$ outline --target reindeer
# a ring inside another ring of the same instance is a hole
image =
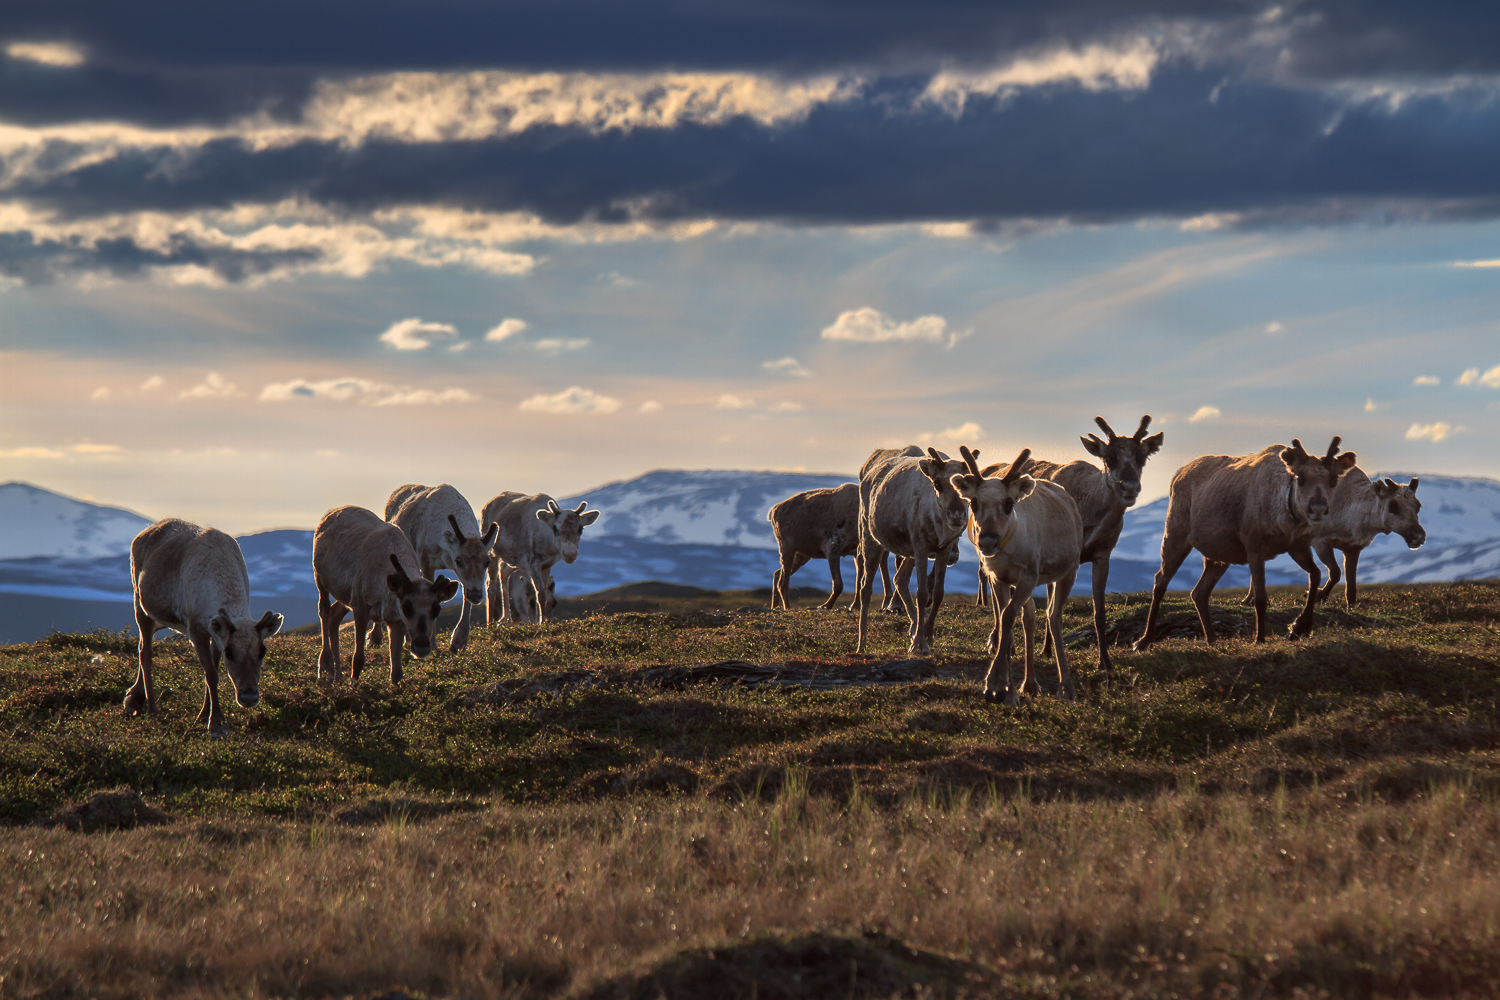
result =
[[[1249,457],[1202,456],[1182,467],[1172,478],[1160,569],[1156,574],[1145,632],[1132,648],[1141,652],[1150,646],[1163,594],[1187,555],[1196,547],[1203,556],[1204,570],[1191,594],[1208,644],[1216,641],[1208,599],[1229,565],[1249,563],[1256,614],[1256,643],[1265,641],[1266,617],[1265,561],[1286,551],[1308,574],[1309,584],[1304,607],[1288,631],[1292,639],[1312,633],[1320,576],[1311,548],[1313,536],[1327,517],[1338,479],[1355,464],[1355,453],[1338,454],[1341,439],[1335,436],[1326,455],[1320,459],[1307,453],[1297,438],[1290,447],[1274,444]]]
[[[220,662],[235,688],[236,703],[250,709],[257,705],[266,640],[280,630],[284,618],[268,610],[257,620],[248,616],[250,587],[245,560],[237,542],[226,533],[173,518],[161,520],[140,532],[132,541],[130,555],[135,620],[140,632],[138,677],[125,694],[122,706],[126,715],[157,712],[152,653],[154,634],[159,627],[173,628],[189,637],[204,671],[205,699],[195,722],[205,724],[211,736],[220,737],[228,732],[217,695]]]
[[[812,558],[828,559],[833,591],[819,609],[826,610],[832,607],[844,590],[840,564],[842,557],[855,555],[858,548],[858,520],[859,490],[857,484],[849,483],[831,489],[817,489],[798,493],[774,505],[767,514],[778,546],[780,568],[773,573],[772,608],[788,608],[790,577]]]
[[[1333,550],[1343,551],[1347,606],[1353,609],[1357,600],[1356,570],[1360,553],[1380,534],[1398,533],[1413,551],[1425,543],[1425,531],[1419,523],[1420,502],[1415,496],[1419,481],[1415,476],[1404,486],[1389,478],[1373,482],[1358,467],[1352,467],[1339,481],[1333,493],[1329,514],[1314,536],[1312,546],[1328,572],[1328,581],[1317,597],[1319,601],[1327,600],[1342,576]],[[1251,587],[1242,603],[1252,604],[1256,594]]]
[[[402,644],[409,640],[413,654],[421,659],[431,652],[440,605],[459,592],[459,584],[440,575],[430,581],[423,576],[417,554],[403,532],[362,507],[344,506],[326,512],[314,532],[313,565],[318,597],[322,644],[317,676],[336,684],[340,675],[339,626],[345,616],[353,611],[356,643],[350,677],[358,680],[364,667],[366,636],[371,620],[384,622],[390,631],[390,680],[393,685],[402,680]]]
[[[549,590],[550,568],[560,559],[569,565],[576,560],[582,530],[600,517],[600,510],[585,511],[586,501],[571,511],[560,508],[553,498],[545,494],[525,495],[508,490],[496,496],[485,505],[481,518],[487,531],[492,523],[499,526],[489,565],[489,588],[488,622],[492,624],[506,619],[510,603],[505,599],[500,577],[502,562],[522,572],[536,596],[538,622],[547,622],[556,603]]]
[[[500,585],[507,602],[505,620],[533,622],[538,620],[551,621],[558,602],[555,593],[555,582],[548,569],[541,572],[545,583],[539,588],[546,593],[545,606],[539,610],[537,602],[537,591],[523,572],[507,563],[502,562],[500,566]]]
[[[906,607],[911,626],[909,650],[914,655],[930,654],[936,615],[942,604],[944,582],[950,551],[968,523],[968,507],[951,484],[951,477],[964,470],[964,465],[929,447],[926,459],[898,451],[876,452],[861,471],[860,489],[859,608],[857,654],[865,652],[869,606],[875,568],[883,561],[887,552],[911,559],[918,579],[917,597],[914,605],[900,588],[895,588]],[[929,580],[928,558],[936,560]]]
[[[993,658],[985,679],[985,700],[1015,706],[1021,694],[1039,689],[1033,674],[1034,617],[1030,609],[1033,592],[1040,584],[1048,587],[1047,621],[1056,654],[1061,696],[1071,702],[1077,697],[1062,637],[1062,613],[1077,574],[1085,533],[1076,502],[1061,485],[1026,474],[1030,450],[1025,448],[1002,476],[987,476],[977,465],[977,453],[960,448],[968,472],[952,476],[952,485],[973,511],[967,531],[981,558],[981,567],[990,589],[995,623],[986,645]],[[1025,649],[1023,681],[1018,688],[1010,688],[1010,665],[1014,620],[1024,610]]]
[[[1111,555],[1123,527],[1125,511],[1134,505],[1141,491],[1141,474],[1146,461],[1162,447],[1163,433],[1145,437],[1152,418],[1149,414],[1142,417],[1136,433],[1129,437],[1117,435],[1100,415],[1094,421],[1107,436],[1105,440],[1092,433],[1080,438],[1085,449],[1102,461],[1103,469],[1080,459],[1063,465],[1033,458],[1025,471],[1034,478],[1054,482],[1063,487],[1077,506],[1084,528],[1080,563],[1091,563],[1094,629],[1100,654],[1100,666],[1109,678],[1114,676],[1105,636],[1107,625],[1105,598]],[[981,565],[976,605],[987,601],[987,579]],[[1042,648],[1043,656],[1051,649],[1051,635],[1048,631]],[[984,475],[993,475],[999,466],[992,466]]]
[[[416,550],[422,575],[430,579],[440,569],[449,569],[456,575],[464,593],[459,620],[450,637],[449,652],[458,652],[466,647],[471,621],[471,607],[485,601],[485,577],[499,526],[494,524],[482,535],[470,504],[453,486],[445,484],[434,487],[406,484],[393,491],[385,506],[385,520],[401,529]],[[370,638],[371,644],[379,645],[383,625],[377,620]]]

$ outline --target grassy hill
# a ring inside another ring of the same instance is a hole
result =
[[[387,684],[383,649],[360,681],[330,689],[315,681],[316,635],[273,638],[258,709],[226,708],[234,734],[214,741],[195,723],[202,677],[186,642],[157,644],[162,714],[126,720],[117,705],[134,672],[134,641],[97,632],[0,649],[0,842],[0,993],[19,996],[352,995],[513,996],[1071,996],[1490,995],[1500,989],[1500,708],[1500,586],[1459,584],[1370,587],[1357,611],[1325,606],[1311,641],[1250,644],[1251,610],[1226,602],[1215,606],[1223,643],[1206,648],[1186,600],[1168,602],[1161,641],[1148,655],[1119,651],[1114,685],[1098,674],[1086,601],[1069,605],[1066,622],[1081,701],[1058,702],[1052,660],[1040,661],[1044,693],[1014,711],[986,706],[979,695],[989,614],[959,601],[943,608],[935,658],[906,661],[904,620],[877,616],[871,657],[853,657],[854,621],[846,612],[765,611],[765,595],[640,588],[601,596],[550,626],[479,628],[466,653],[409,661],[399,690]],[[1111,642],[1124,646],[1140,634],[1146,611],[1140,595],[1111,595]],[[1296,614],[1296,594],[1272,593],[1278,636]]]

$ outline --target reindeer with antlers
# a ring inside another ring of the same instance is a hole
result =
[[[1079,563],[1090,563],[1094,625],[1102,669],[1112,678],[1112,663],[1105,640],[1106,627],[1105,594],[1109,573],[1110,559],[1123,527],[1125,511],[1134,505],[1141,491],[1141,474],[1146,461],[1162,447],[1163,433],[1146,436],[1152,417],[1144,414],[1136,432],[1130,437],[1117,435],[1101,415],[1093,419],[1107,437],[1103,439],[1092,433],[1080,438],[1085,449],[1102,461],[1103,469],[1081,459],[1063,465],[1033,458],[1025,471],[1035,479],[1052,481],[1063,487],[1076,504],[1083,524],[1083,538]],[[988,601],[986,575],[981,565],[976,605]],[[1049,631],[1043,643],[1043,655],[1049,651],[1052,639]],[[984,475],[992,475],[1003,466],[991,466]]]
[[[493,523],[482,535],[471,504],[449,483],[429,488],[418,484],[406,484],[395,489],[388,499],[384,511],[385,520],[401,529],[416,552],[421,573],[430,580],[439,569],[449,569],[457,576],[464,595],[459,618],[450,638],[449,652],[458,652],[466,647],[473,614],[472,607],[484,603],[486,573],[498,529]],[[372,630],[371,643],[381,642],[383,626],[378,620]]]
[[[1061,697],[1071,701],[1077,696],[1061,634],[1061,614],[1075,580],[1084,543],[1084,528],[1077,504],[1061,485],[1027,474],[1030,449],[1024,449],[1001,476],[990,475],[997,467],[981,472],[974,452],[961,448],[967,472],[951,477],[952,486],[971,508],[968,534],[980,556],[981,570],[989,587],[995,625],[986,646],[993,658],[985,679],[985,700],[1015,706],[1021,694],[1038,689],[1033,670],[1034,617],[1029,604],[1036,586],[1048,586],[1047,622],[1056,655]],[[1025,638],[1024,673],[1020,687],[1010,687],[1010,658],[1015,617],[1022,612]]]
[[[965,470],[965,465],[929,447],[926,457],[917,457],[894,450],[878,457],[874,455],[861,471],[859,506],[860,547],[857,559],[859,619],[857,653],[865,652],[869,609],[874,576],[889,552],[911,559],[918,585],[915,606],[906,604],[911,625],[909,651],[917,656],[930,653],[935,618],[944,596],[943,586],[951,547],[956,545],[968,522],[968,507],[952,486],[951,478]],[[907,600],[903,588],[895,588],[905,604]],[[935,559],[929,576],[928,558]]]
[[[1312,633],[1321,574],[1310,547],[1316,531],[1329,515],[1333,494],[1341,476],[1356,464],[1354,452],[1339,453],[1341,438],[1336,436],[1322,459],[1307,453],[1297,438],[1290,447],[1278,443],[1246,457],[1202,456],[1179,469],[1171,483],[1160,570],[1156,573],[1145,632],[1133,648],[1139,652],[1150,647],[1163,593],[1187,556],[1195,547],[1202,555],[1205,569],[1191,593],[1207,643],[1216,640],[1208,599],[1230,564],[1249,564],[1256,617],[1255,642],[1264,642],[1266,630],[1265,562],[1285,551],[1307,572],[1309,584],[1304,607],[1288,631],[1293,639]]]

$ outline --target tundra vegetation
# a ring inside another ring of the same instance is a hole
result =
[[[21,997],[251,996],[616,997],[1494,996],[1500,985],[1500,585],[1367,586],[1357,613],[1328,606],[1314,636],[1254,643],[1254,614],[1230,602],[1212,607],[1220,642],[1204,645],[1193,605],[1175,593],[1163,599],[1152,649],[1131,654],[1148,610],[1143,595],[1109,595],[1107,640],[1117,652],[1113,685],[1092,664],[1092,611],[1084,598],[1065,606],[1063,644],[1080,655],[1078,702],[1043,696],[1000,710],[979,696],[991,616],[967,605],[945,614],[936,656],[903,662],[910,636],[901,619],[874,618],[866,657],[848,655],[848,619],[809,610],[824,594],[793,591],[791,611],[763,614],[770,592],[652,598],[658,610],[476,628],[465,652],[434,651],[397,688],[378,671],[338,688],[317,683],[318,635],[282,633],[267,641],[260,700],[228,739],[212,740],[194,723],[201,666],[189,641],[157,642],[158,714],[126,719],[118,701],[135,672],[133,636],[95,632],[0,648],[0,851],[0,994]],[[1301,594],[1273,587],[1267,614],[1280,627],[1299,615]],[[560,618],[593,605],[564,599]]]

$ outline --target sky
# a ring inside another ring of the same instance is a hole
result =
[[[1201,453],[1242,454],[1297,437],[1316,452],[1338,434],[1366,470],[1500,477],[1500,10],[1484,3],[921,2],[484,2],[465,0],[212,3],[10,0],[0,7],[0,478],[237,532],[312,526],[327,508],[353,502],[378,510],[397,484],[453,482],[477,508],[502,489],[568,495],[658,468],[779,469],[853,474],[872,448],[916,442],[1008,462],[1023,446],[1054,460],[1080,459],[1096,413],[1127,435],[1148,412],[1166,443],[1146,469],[1143,501],[1166,494],[1172,471]]]

